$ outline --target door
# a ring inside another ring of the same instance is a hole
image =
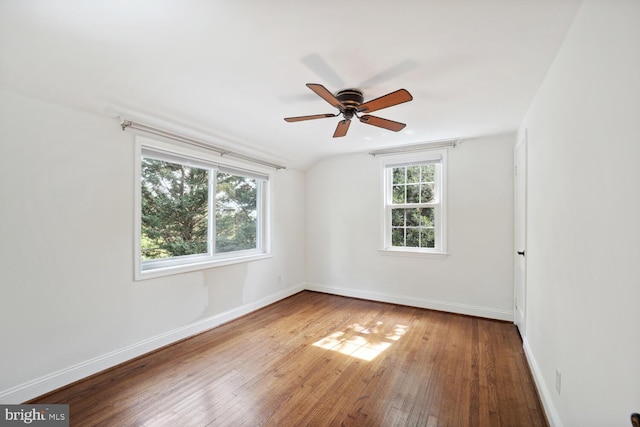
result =
[[[514,169],[515,199],[515,234],[514,269],[514,321],[522,337],[525,337],[526,289],[526,266],[527,204],[527,150],[528,140],[527,131],[525,130],[524,138],[517,142],[514,152],[514,161],[515,165]]]

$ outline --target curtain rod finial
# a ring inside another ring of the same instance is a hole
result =
[[[124,132],[128,126],[129,128],[132,124],[133,123],[129,120],[127,120],[121,119],[121,127]]]

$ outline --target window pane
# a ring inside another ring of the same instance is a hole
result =
[[[420,193],[420,186],[421,185],[417,184],[406,185],[407,189],[407,203],[419,203]]]
[[[420,209],[416,208],[412,209],[406,209],[406,226],[411,227],[411,226],[416,227],[420,225]]]
[[[392,246],[404,246],[404,228],[392,228]]]
[[[434,184],[428,184],[424,183],[420,185],[420,195],[421,203],[427,203],[432,202],[434,198],[433,185]]]
[[[416,183],[420,182],[420,171],[421,167],[419,166],[409,166],[411,167],[407,167],[407,183]]]
[[[420,247],[433,248],[435,247],[435,233],[433,228],[421,228],[420,231]]]
[[[405,186],[403,185],[394,185],[393,188],[393,203],[396,204],[401,204],[405,203]]]
[[[421,211],[420,215],[420,225],[424,227],[433,227],[435,222],[434,219],[434,209],[432,208],[423,208],[419,210]]]
[[[421,182],[434,182],[435,180],[435,167],[437,167],[433,164],[428,164],[430,165],[422,165],[421,168]]]
[[[404,218],[405,214],[405,210],[403,209],[392,209],[392,218],[391,222],[392,227],[402,227],[405,225]]]
[[[257,180],[255,179],[218,172],[217,176],[216,199],[216,252],[226,252],[250,249],[255,249],[257,245],[257,209],[258,189]]]
[[[396,168],[393,168],[393,184],[404,184],[405,182],[405,172],[406,168],[404,167],[400,167]]]
[[[406,247],[418,247],[420,246],[419,242],[420,236],[420,229],[418,228],[407,228],[406,235]]]
[[[143,158],[141,165],[141,252],[143,260],[166,258],[207,253],[208,215],[208,170],[157,160]]]

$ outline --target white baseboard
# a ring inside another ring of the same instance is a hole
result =
[[[523,336],[523,348],[539,394],[549,423],[551,427],[563,427],[563,424],[551,397],[551,392],[545,381],[539,366],[530,347],[527,339]]]
[[[513,312],[510,310],[504,310],[486,307],[436,300],[411,297],[386,293],[380,293],[372,291],[333,287],[307,283],[304,289],[320,292],[338,295],[403,305],[436,310],[468,315],[508,321],[514,321]]]
[[[64,386],[173,343],[205,331],[240,317],[306,289],[319,292],[430,309],[502,320],[513,321],[513,315],[511,311],[397,295],[352,289],[331,287],[313,284],[300,284],[253,302],[151,338],[77,364],[0,392],[0,404],[12,404],[21,403],[55,390]],[[561,427],[561,423],[555,425]]]
[[[304,285],[297,285],[256,301],[199,321],[109,353],[80,363],[0,392],[0,404],[15,404],[24,402],[52,391],[94,374],[178,341],[200,333],[240,317],[304,290]]]

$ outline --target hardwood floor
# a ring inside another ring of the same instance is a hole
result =
[[[548,426],[528,369],[516,327],[510,323],[341,297],[305,291],[258,311],[214,329],[114,368],[37,399],[29,403],[69,403],[71,426],[122,426],[137,425],[160,426],[305,426],[345,425],[349,426]]]

